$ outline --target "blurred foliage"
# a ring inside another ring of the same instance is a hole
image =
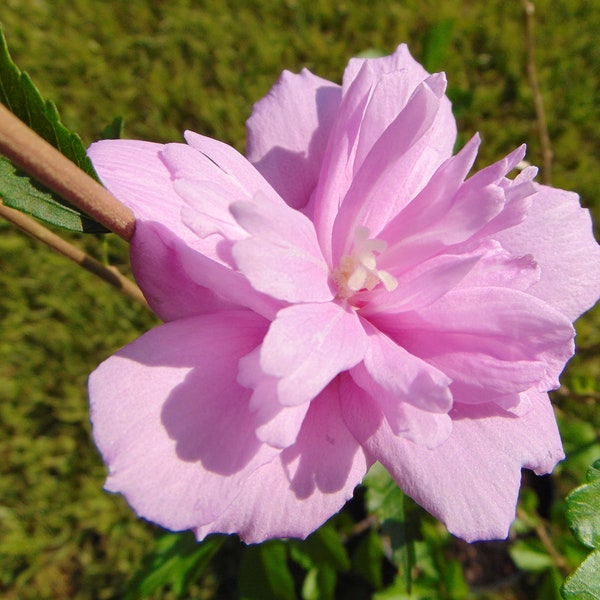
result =
[[[91,440],[85,391],[86,375],[104,358],[154,324],[154,317],[74,266],[0,222],[0,515],[0,595],[7,599],[121,599],[136,586],[151,599],[255,597],[270,589],[274,597],[403,599],[407,597],[405,569],[411,565],[412,599],[543,600],[558,598],[563,576],[582,562],[588,552],[569,534],[564,497],[583,480],[590,464],[600,456],[600,358],[600,308],[590,312],[578,323],[579,352],[562,377],[563,387],[553,395],[568,456],[552,478],[526,477],[519,513],[509,542],[463,544],[411,503],[404,505],[413,522],[411,549],[395,536],[404,516],[387,513],[382,480],[365,495],[362,487],[343,512],[305,542],[288,541],[247,548],[232,537],[191,549],[184,536],[168,536],[136,518],[121,498],[101,491],[105,471]],[[244,123],[255,101],[265,94],[284,68],[297,71],[305,66],[323,77],[339,81],[349,56],[391,52],[399,42],[407,42],[415,57],[447,73],[463,142],[479,130],[484,139],[478,166],[492,162],[525,140],[530,163],[542,163],[531,93],[526,76],[521,2],[462,0],[353,0],[141,0],[94,2],[90,0],[3,0],[0,18],[14,60],[60,108],[63,121],[89,144],[119,115],[126,119],[126,136],[159,141],[179,140],[186,127],[244,148]],[[600,216],[600,47],[597,43],[600,15],[591,1],[540,0],[536,1],[536,58],[554,153],[553,185],[577,191],[598,220]],[[93,237],[68,237],[97,257],[105,253],[112,264],[127,271],[127,248],[112,238],[105,249]],[[379,502],[372,516],[366,515],[365,504]],[[172,556],[186,557],[185,569]]]

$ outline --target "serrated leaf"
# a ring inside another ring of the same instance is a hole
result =
[[[597,600],[600,596],[600,551],[593,551],[586,559],[566,580],[561,590],[561,594],[565,600]]]
[[[51,192],[25,174],[17,170],[11,162],[4,157],[0,155],[0,196],[5,205],[31,215],[45,222],[73,231],[89,233],[106,233],[108,230],[98,223],[63,201],[59,202]]]
[[[596,460],[588,471],[586,479],[588,483],[582,485],[569,494],[566,500],[568,508],[566,514],[569,525],[575,537],[586,546],[594,548],[600,548],[600,460]],[[594,600],[600,597],[600,550],[594,550],[566,580],[561,590],[563,597],[568,600]]]
[[[600,548],[600,460],[595,462],[588,472],[587,477],[588,482],[571,492],[567,498],[567,519],[574,536],[585,545],[592,548]]]
[[[66,128],[62,123],[55,105],[49,101],[45,101],[27,73],[21,71],[12,60],[1,26],[0,27],[0,101],[25,123],[31,128],[89,175],[99,180],[80,137]]]
[[[283,542],[275,540],[258,545],[247,547],[244,552],[240,571],[239,596],[241,600],[296,600],[294,581],[287,563],[287,551]]]
[[[61,122],[56,106],[51,101],[45,101],[27,73],[21,71],[11,58],[3,32],[0,25],[0,102],[32,129],[94,179],[99,180],[80,137],[66,128]],[[88,217],[54,193],[35,182],[28,175],[10,171],[4,165],[3,174],[0,178],[0,196],[6,205],[37,217],[49,223],[78,232],[106,233],[108,230]],[[62,205],[66,210],[59,210]]]
[[[169,586],[178,598],[183,598],[189,587],[205,568],[225,540],[225,536],[214,536],[206,538],[203,542],[198,543],[192,534],[188,532],[183,534],[165,534],[157,540],[153,551],[146,556],[140,569],[128,585],[123,600],[137,600],[145,597],[159,589]]]

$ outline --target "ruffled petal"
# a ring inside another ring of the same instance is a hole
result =
[[[331,302],[326,303],[311,303],[295,305],[281,310],[271,325],[262,345],[260,363],[264,373],[279,378],[278,387],[278,396],[281,404],[292,406],[309,401],[316,397],[337,374],[354,366],[363,359],[367,346],[367,336],[354,310]]]
[[[344,254],[349,254],[354,230],[359,225],[367,228],[373,236],[377,235],[402,207],[422,189],[441,162],[451,155],[451,147],[444,157],[431,156],[431,138],[436,133],[435,126],[445,88],[445,79],[440,74],[430,77],[418,86],[403,109],[376,141],[360,165],[356,161],[354,165],[354,177],[342,203],[334,225],[334,261]]]
[[[354,178],[379,139],[405,108],[414,91],[430,75],[410,57],[406,46],[400,46],[394,55],[380,59],[358,59],[351,61],[344,75],[343,94],[338,114],[332,129],[313,203],[315,225],[322,250],[327,260],[331,261],[331,234],[335,217]],[[450,103],[446,97],[442,97],[437,115],[426,147],[414,150],[419,156],[419,164],[414,180],[406,166],[407,181],[402,183],[403,188],[410,187],[412,192],[417,192],[441,163],[451,155],[456,135],[456,126]],[[430,79],[431,88],[437,91],[444,75],[440,75]],[[403,136],[397,136],[397,140],[402,140]]]
[[[428,306],[459,285],[475,266],[485,252],[481,251],[462,255],[441,255],[424,262],[396,277],[397,287],[390,292],[381,287],[377,288],[370,292],[357,293],[357,301],[363,300],[366,304],[361,309],[361,315],[367,318],[372,318],[380,314],[391,315],[397,313],[422,309]]]
[[[376,382],[361,363],[350,371],[353,381],[374,400],[394,434],[418,444],[433,448],[445,441],[450,434],[452,426],[450,417],[445,412],[432,412],[429,406],[422,408],[428,401],[418,397],[409,402],[409,397],[398,394],[394,394]],[[452,398],[448,389],[448,397]]]
[[[452,533],[468,541],[505,538],[514,519],[522,467],[533,469],[537,474],[549,473],[564,455],[552,408],[546,394],[529,391],[533,408],[523,417],[515,417],[492,404],[473,406],[458,405],[452,412],[452,432],[446,441],[433,449],[416,444],[394,435],[374,400],[355,386],[346,386],[342,391],[345,399],[342,408],[344,418],[349,428],[369,453],[383,464],[404,491],[445,524]]]
[[[491,389],[505,393],[518,393],[533,387],[542,392],[559,386],[558,377],[568,359],[572,356],[574,331],[570,322],[560,313],[541,301],[523,292],[505,288],[472,288],[453,290],[428,307],[413,313],[398,313],[393,320],[382,317],[395,333],[390,333],[391,337],[410,352],[432,364],[453,379],[480,388]]]
[[[233,255],[239,269],[248,279],[255,289],[276,298],[290,302],[315,302],[331,300],[333,296],[328,282],[329,270],[321,253],[311,221],[302,214],[283,203],[279,204],[264,202],[259,195],[254,202],[238,202],[231,205],[230,210],[236,221],[250,236],[236,243],[233,249]]]
[[[277,448],[286,448],[296,442],[299,433],[305,416],[310,406],[309,402],[293,406],[285,406],[280,403],[277,390],[278,378],[264,374],[260,365],[260,347],[258,347],[240,360],[239,365],[238,382],[245,387],[253,390],[249,405],[250,410],[255,414],[256,426],[256,435],[259,440]]]
[[[307,209],[311,212],[320,246],[328,264],[332,264],[332,230],[339,208],[354,176],[354,159],[365,109],[368,102],[372,84],[367,63],[344,94],[330,134],[323,160],[317,186]]]
[[[473,177],[461,183],[475,157],[479,139],[473,138],[460,152],[442,165],[419,195],[387,225],[379,237],[388,242],[389,246],[381,260],[382,267],[389,270],[391,264],[396,269],[405,269],[450,248],[457,254],[465,247],[465,242],[485,237],[490,225],[504,212],[507,205],[506,190],[497,182],[486,183],[483,177]],[[479,181],[483,185],[476,185],[473,181]]]
[[[328,138],[341,98],[341,87],[333,83],[314,75],[304,68],[299,75],[285,71],[266,96],[256,103],[247,124],[247,157],[288,204],[294,208],[304,208],[316,186]]]
[[[541,274],[540,281],[527,291],[542,299],[573,320],[593,305],[600,294],[600,247],[594,239],[589,211],[581,208],[577,194],[544,186],[537,185],[526,219],[517,226],[498,234],[498,238],[505,248],[516,255],[530,254],[539,266]]]
[[[396,399],[398,403],[409,403],[423,410],[436,413],[447,413],[452,405],[452,396],[449,390],[451,379],[446,375],[417,357],[413,356],[382,333],[367,323],[364,323],[369,343],[363,362],[352,369],[351,374],[358,384],[375,397],[383,390]]]
[[[259,343],[267,327],[267,322],[249,311],[230,311],[174,321],[153,329],[100,365],[90,376],[89,389],[94,439],[109,469],[106,489],[122,493],[140,516],[175,530],[191,528],[214,520],[238,494],[241,482],[260,466],[276,457],[277,451],[261,444],[256,438],[254,417],[248,406],[250,392],[236,382],[238,360]]]
[[[215,521],[196,530],[199,540],[212,532],[225,532],[238,533],[246,543],[258,543],[273,537],[295,537],[304,538],[342,508],[364,476],[371,463],[354,437],[350,433],[340,415],[338,384],[334,383],[329,386],[312,402],[296,443],[282,452],[279,458],[256,470],[243,484],[237,501],[229,505]]]
[[[172,174],[173,186],[181,202],[180,220],[194,237],[194,244],[178,242],[177,247],[183,268],[189,277],[197,284],[211,289],[225,301],[247,307],[271,319],[283,303],[257,291],[237,269],[232,253],[234,243],[246,237],[247,233],[237,222],[230,212],[231,202],[253,203],[256,198],[268,205],[286,205],[270,186],[246,159],[231,147],[191,132],[186,132],[186,138],[190,145],[170,144],[165,147],[162,158]]]
[[[408,102],[415,89],[430,75],[411,55],[406,44],[401,44],[392,55],[371,59],[352,58],[344,71],[343,85],[344,95],[364,67],[368,66],[370,81],[373,92],[363,120],[357,154],[357,165],[361,165],[364,157],[369,153],[375,142],[395,119]],[[449,100],[444,97],[440,115],[438,135],[431,140],[430,151],[439,153],[443,160],[450,155],[456,138],[456,126]]]

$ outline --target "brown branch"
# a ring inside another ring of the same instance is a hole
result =
[[[19,211],[6,206],[0,201],[0,215],[28,235],[42,242],[118,289],[126,295],[147,307],[149,307],[140,289],[131,281],[124,276],[114,267],[108,267],[104,265],[69,243],[36,221]]]
[[[117,200],[100,184],[89,176],[31,129],[0,103],[0,153],[24,171],[126,241],[131,240],[135,227],[135,218],[131,210]]]
[[[533,96],[533,100],[536,114],[537,127],[541,148],[543,164],[542,173],[542,182],[547,185],[551,185],[551,177],[553,154],[547,124],[542,95],[540,90],[536,67],[535,56],[534,20],[535,6],[531,0],[522,0],[522,4],[525,18],[525,36],[527,59],[527,69],[529,81]]]

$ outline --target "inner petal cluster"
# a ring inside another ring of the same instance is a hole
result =
[[[337,297],[343,299],[347,299],[362,290],[372,291],[377,285],[382,284],[387,291],[392,291],[397,287],[398,283],[395,277],[386,271],[377,269],[377,259],[376,254],[382,253],[387,247],[387,243],[382,240],[369,238],[369,229],[363,226],[357,226],[354,231],[352,251],[350,255],[342,256],[339,267],[333,273],[333,278],[338,290]]]

